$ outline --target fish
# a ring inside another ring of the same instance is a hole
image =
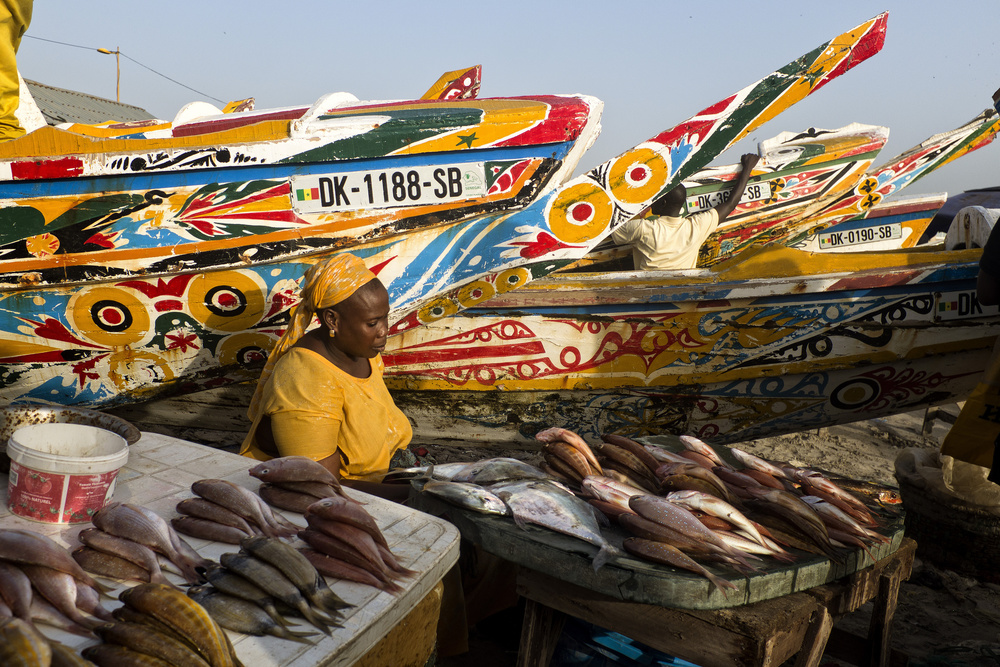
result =
[[[699,510],[716,517],[730,522],[746,533],[753,540],[762,546],[767,546],[765,539],[760,532],[744,514],[730,504],[712,495],[700,493],[696,491],[684,490],[667,494],[666,499],[674,503],[679,504],[693,510]]]
[[[80,655],[73,649],[57,641],[53,641],[49,643],[52,654],[50,667],[94,667],[94,663],[87,660]]]
[[[346,541],[317,528],[307,528],[298,533],[298,537],[315,550],[368,572],[377,579],[387,585],[393,584],[394,575],[391,570],[380,558],[373,558],[369,555],[364,554]]]
[[[607,476],[592,475],[583,479],[582,488],[584,495],[593,497],[619,507],[624,510],[631,511],[628,505],[628,501],[632,496],[648,493],[632,485]]]
[[[683,450],[678,452],[678,456],[688,462],[709,470],[711,470],[718,465],[715,461],[697,452],[690,450]]]
[[[311,505],[304,514],[307,521],[313,516],[318,516],[322,518],[347,524],[364,531],[377,543],[389,548],[385,538],[373,517],[361,506],[341,498],[334,497],[318,500]]]
[[[99,593],[94,589],[79,582],[74,580],[75,585],[77,590],[76,603],[77,608],[85,612],[103,620],[108,621],[112,620],[111,613],[101,605],[101,598]]]
[[[586,502],[596,509],[610,520],[616,520],[623,514],[634,514],[630,509],[597,498],[587,497]]]
[[[0,620],[0,663],[6,667],[48,667],[51,661],[52,653],[48,640],[29,623],[18,617]]]
[[[660,485],[661,490],[694,490],[709,493],[731,503],[733,499],[732,494],[725,481],[712,471],[692,463],[664,463],[656,471],[656,476],[661,480]],[[701,483],[693,483],[694,479]],[[674,476],[681,476],[679,479]]]
[[[515,480],[549,480],[550,476],[536,467],[517,459],[506,457],[497,457],[473,463],[454,476],[451,481],[462,482],[469,482],[485,486]]]
[[[263,482],[275,483],[292,482],[321,482],[341,491],[340,481],[335,474],[316,461],[303,456],[286,456],[274,458],[256,465],[249,469],[249,474]]]
[[[594,508],[559,486],[548,481],[524,480],[496,486],[492,489],[508,506],[516,524],[520,527],[532,524],[579,539],[598,548],[591,567],[596,571],[620,552],[602,535]]]
[[[89,576],[70,555],[67,550],[47,536],[31,531],[16,529],[0,529],[0,559],[24,565],[38,565],[67,573],[76,579],[101,591],[109,590]]]
[[[302,554],[321,574],[338,579],[348,580],[364,584],[395,594],[405,589],[391,581],[383,581],[366,569],[352,565],[344,561],[310,547],[299,548]]]
[[[598,472],[598,467],[592,466],[588,460],[580,450],[565,442],[559,441],[553,441],[543,445],[543,450],[550,458],[554,458],[566,466],[574,472],[574,477],[581,479],[586,476]]]
[[[647,444],[643,447],[650,455],[660,463],[681,463],[690,462],[690,460],[683,457],[678,454],[660,446]]]
[[[730,446],[729,451],[745,469],[757,470],[778,479],[783,479],[791,481],[791,478],[784,469],[762,458],[753,455],[741,449]]]
[[[890,539],[866,527],[842,509],[831,503],[817,496],[806,495],[801,497],[801,500],[814,509],[828,526],[861,538],[883,543],[891,542]]]
[[[153,617],[170,628],[178,635],[194,645],[209,664],[213,667],[236,667],[230,648],[228,639],[223,631],[202,606],[175,588],[158,584],[147,583],[137,585],[122,592],[119,597],[123,603],[134,610]]]
[[[198,562],[193,562],[178,551],[170,535],[171,529],[162,519],[155,521],[134,506],[118,503],[111,503],[93,515],[92,521],[95,526],[103,531],[122,538],[134,541],[164,555],[181,570],[187,583],[196,583],[201,579],[196,569],[203,564],[199,556]]]
[[[32,623],[41,623],[74,634],[90,638],[94,637],[91,630],[80,625],[68,618],[40,595],[36,595],[31,599],[30,614]]]
[[[286,626],[295,625],[280,614],[271,595],[263,590],[252,581],[238,574],[231,571],[217,563],[213,564],[206,568],[205,577],[213,587],[223,593],[246,600],[255,604],[265,611],[278,625]]]
[[[376,541],[370,533],[356,526],[319,515],[311,515],[307,520],[310,527],[314,527],[331,536],[348,544],[376,567],[383,567],[400,574],[412,574],[412,571],[399,567],[387,546]]]
[[[125,647],[134,651],[160,658],[172,665],[181,665],[193,667],[210,667],[209,663],[187,644],[163,633],[157,632],[144,624],[116,621],[103,624],[97,627],[94,632],[106,643]]]
[[[869,526],[878,526],[878,521],[863,502],[852,494],[842,489],[826,477],[817,471],[805,470],[797,470],[794,474],[795,479],[803,485],[805,492],[822,498],[835,505]]]
[[[294,631],[278,623],[258,606],[249,601],[214,590],[207,585],[189,588],[188,594],[196,602],[205,608],[212,617],[224,628],[245,634],[258,636],[269,635],[302,643],[313,644],[308,639],[319,634],[314,632]]]
[[[95,618],[84,615],[77,607],[77,600],[78,592],[74,578],[69,574],[38,565],[22,565],[21,568],[31,581],[32,585],[36,591],[53,605],[57,610],[75,623],[88,629],[92,629],[102,622]]]
[[[148,547],[128,539],[119,537],[95,528],[90,528],[81,531],[78,535],[79,541],[87,547],[127,560],[142,568],[148,572],[147,581],[172,585],[163,574],[155,553]],[[82,568],[87,569],[86,565],[81,563]],[[81,561],[74,555],[75,560]],[[94,572],[99,575],[103,572]]]
[[[610,443],[605,442],[598,449],[599,453],[607,459],[624,467],[629,475],[649,482],[655,485],[657,483],[657,479],[654,473],[655,468],[651,469],[628,449],[622,448]]]
[[[237,544],[245,537],[253,535],[238,528],[191,516],[172,517],[170,521],[170,526],[178,532],[189,536],[207,540],[232,544]]]
[[[30,610],[33,594],[30,580],[19,567],[7,562],[0,561],[0,597],[6,602],[14,616],[30,623],[32,618]]]
[[[796,497],[786,492],[760,487],[755,489],[747,489],[755,494],[760,494],[758,500],[746,501],[751,508],[768,513],[775,514],[786,522],[794,526],[833,560],[840,560],[825,524],[815,511]]]
[[[347,498],[343,494],[341,490],[323,482],[272,482],[276,485],[287,490],[311,496],[317,499],[320,499],[337,496]]]
[[[689,537],[712,544],[720,548],[728,555],[734,558],[744,567],[752,568],[751,564],[745,559],[747,554],[729,546],[715,533],[706,527],[687,509],[662,498],[654,496],[637,496],[630,499],[629,503],[631,508],[642,517],[662,524]]]
[[[538,432],[535,437],[539,441],[547,443],[562,442],[566,443],[578,451],[587,461],[590,467],[598,474],[604,474],[601,466],[592,449],[580,435],[572,431],[558,427],[551,427]]]
[[[162,529],[169,538],[173,546],[177,552],[182,558],[198,567],[203,567],[210,562],[195,551],[193,547],[189,544],[161,517],[155,512],[141,505],[130,505],[126,504],[126,506],[131,508],[147,517],[152,523]]]
[[[173,667],[170,663],[155,656],[151,656],[120,645],[112,644],[100,644],[83,648],[81,653],[85,658],[102,667]]]
[[[295,586],[285,576],[281,571],[266,562],[246,553],[225,553],[220,556],[219,562],[228,569],[254,582],[263,590],[279,601],[294,609],[305,619],[326,634],[330,634],[329,625],[339,625],[335,620],[321,615],[318,611],[313,609]]]
[[[678,438],[686,450],[692,451],[709,459],[715,463],[715,465],[731,469],[734,467],[723,460],[713,448],[696,437],[686,435],[682,435]]]
[[[279,509],[296,512],[302,515],[308,506],[315,502],[316,498],[312,496],[292,491],[278,485],[269,483],[262,483],[258,489],[258,493],[262,499],[270,505]]]
[[[388,472],[382,481],[401,481],[427,478],[444,481],[452,481],[457,474],[472,466],[474,462],[452,462],[416,467],[395,469]]]
[[[461,508],[485,514],[492,514],[502,516],[509,516],[510,512],[505,503],[492,492],[480,486],[471,483],[431,480],[424,484],[420,491],[435,496]]]
[[[353,606],[342,599],[328,586],[313,564],[308,561],[297,549],[283,542],[259,536],[244,539],[240,544],[243,550],[277,568],[295,585],[311,604],[336,615],[341,610]]]
[[[270,537],[288,537],[295,534],[290,529],[280,524],[268,507],[263,501],[258,502],[259,498],[246,488],[225,480],[217,479],[203,479],[193,483],[191,489],[196,495],[225,507],[260,528],[264,534]]]
[[[182,500],[176,506],[177,512],[184,515],[206,520],[236,528],[249,535],[257,534],[254,528],[242,517],[227,508],[199,497]]]
[[[694,572],[706,578],[728,599],[728,590],[739,590],[735,584],[714,574],[675,547],[668,544],[634,537],[628,537],[623,542],[623,546],[627,552],[645,559]]]
[[[629,438],[623,436],[612,434],[603,434],[602,439],[607,443],[625,449],[630,452],[638,459],[652,472],[658,467],[660,461],[651,454],[644,445]]]

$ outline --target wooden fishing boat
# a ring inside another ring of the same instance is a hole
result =
[[[911,248],[922,242],[932,242],[932,238],[924,237],[926,232],[937,214],[948,200],[946,192],[926,195],[918,195],[883,201],[870,208],[864,217],[841,223],[821,232],[814,233],[799,241],[787,245],[812,252],[851,252]]]
[[[962,156],[991,143],[1000,129],[1000,114],[988,108],[960,127],[933,136],[871,171],[855,171],[843,175],[849,187],[825,188],[823,194],[806,210],[798,209],[785,213],[778,208],[775,215],[751,215],[745,219],[729,218],[707,240],[699,251],[698,266],[711,266],[738,253],[770,243],[798,244],[810,236],[844,223],[856,223],[865,219],[878,204],[930,173]],[[866,225],[855,224],[852,228],[865,229]],[[807,172],[801,177],[813,177]],[[735,171],[728,179],[735,178]]]
[[[883,14],[823,44],[788,65],[581,176],[566,180],[596,134],[601,103],[592,97],[556,95],[490,99],[438,99],[365,103],[341,92],[323,98],[311,107],[205,115],[198,107],[187,108],[172,122],[40,129],[0,147],[0,369],[0,401],[110,406],[252,378],[286,325],[298,282],[311,263],[347,250],[365,259],[389,289],[393,335],[419,327],[520,287],[586,254],[617,226],[645,209],[658,195],[696,172],[749,132],[881,49],[888,15]]]
[[[940,247],[869,253],[813,253],[777,245],[752,251],[708,269],[661,272],[590,272],[553,275],[455,316],[390,340],[386,381],[398,405],[415,421],[418,436],[444,432],[482,440],[508,439],[514,429],[527,440],[543,427],[559,425],[593,438],[609,431],[631,436],[684,432],[717,442],[731,442],[878,417],[962,399],[977,383],[1000,330],[998,308],[979,306],[974,295],[980,249],[950,250]]]

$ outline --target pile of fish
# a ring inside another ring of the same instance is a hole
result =
[[[286,456],[263,462],[251,468],[249,474],[262,482],[257,493],[269,504],[277,508],[304,514],[309,506],[317,500],[335,496],[346,497],[338,478],[331,472],[317,462],[302,456]]]
[[[207,584],[189,589],[188,595],[207,609],[210,615],[223,627],[234,631],[257,636],[268,635],[303,642],[317,633],[290,630],[287,615],[298,615],[328,635],[331,627],[339,627],[343,617],[342,610],[350,606],[331,589],[316,569],[297,549],[277,539],[264,536],[243,538],[240,552],[222,554],[220,563],[210,565],[206,570]]]
[[[100,598],[108,590],[83,570],[66,549],[48,537],[33,531],[14,529],[0,529],[0,618],[18,618],[33,629],[36,622],[84,636],[90,636],[93,629],[112,617],[102,605]]]
[[[305,512],[306,528],[298,532],[298,537],[310,546],[301,552],[320,573],[332,577],[349,580],[373,586],[387,592],[396,593],[403,589],[395,581],[414,573],[401,565],[391,551],[385,538],[373,517],[357,502],[341,496],[334,496],[310,503]]]
[[[93,667],[93,663],[77,655],[75,651],[58,642],[51,641],[30,624],[18,618],[0,618],[0,665],[11,667]]]
[[[276,538],[293,537],[299,528],[271,510],[270,506],[250,490],[226,480],[216,479],[203,479],[192,484],[191,489],[198,497],[184,500],[177,504],[176,509],[182,516],[171,519],[171,525],[179,532],[192,537],[239,545],[244,538],[260,535]]]
[[[123,605],[113,610],[114,621],[97,627],[95,631],[102,639],[102,643],[82,649],[83,656],[102,667],[116,665],[149,665],[181,667],[243,667],[224,631],[203,606],[175,587],[153,583],[144,583],[125,590],[118,596]]]
[[[113,502],[96,512],[92,518],[93,528],[81,531],[78,538],[83,545],[72,552],[73,559],[86,571],[115,579],[171,585],[162,572],[159,556],[166,558],[180,573],[187,582],[192,584],[203,581],[198,571],[210,562],[203,558],[159,515],[145,507],[124,503]]]
[[[544,471],[513,459],[498,459],[413,470],[428,479],[421,490],[466,509],[502,516],[512,515],[517,524],[532,523],[585,540],[599,548],[594,560],[595,570],[616,552],[599,529],[611,521],[624,529],[623,550],[643,559],[691,571],[709,579],[723,594],[736,586],[706,569],[702,562],[723,564],[745,574],[761,570],[767,558],[786,563],[798,558],[792,550],[821,554],[839,561],[848,549],[861,548],[873,558],[870,547],[889,540],[877,531],[881,521],[864,502],[817,471],[771,462],[735,448],[728,448],[739,467],[726,462],[712,447],[694,437],[681,436],[682,450],[676,452],[610,434],[593,448],[572,431],[552,427],[535,436],[543,443]]]

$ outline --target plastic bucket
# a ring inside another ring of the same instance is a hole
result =
[[[42,423],[19,428],[10,435],[7,448],[11,463],[8,486],[8,508],[12,513],[33,520],[49,523],[88,523],[93,514],[106,505],[113,495],[118,472],[128,459],[127,441],[116,433],[93,426],[65,423]]]

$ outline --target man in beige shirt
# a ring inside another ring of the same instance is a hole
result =
[[[728,199],[714,208],[684,217],[679,217],[686,200],[686,187],[679,185],[654,202],[650,208],[653,215],[647,218],[635,218],[623,224],[612,233],[611,239],[618,245],[632,245],[635,268],[639,270],[666,270],[695,268],[700,247],[708,237],[735,208],[743,194],[752,170],[759,160],[759,156],[755,154],[746,154],[741,157],[742,170]]]

